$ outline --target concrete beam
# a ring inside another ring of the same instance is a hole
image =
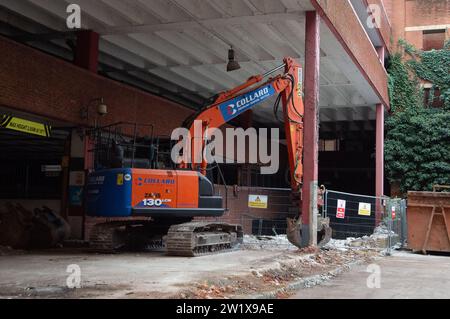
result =
[[[208,27],[224,27],[232,25],[235,26],[240,26],[261,23],[271,23],[279,21],[284,21],[288,20],[299,21],[303,21],[302,10],[294,13],[282,13],[266,14],[226,18],[206,19],[198,19],[197,21],[175,22],[158,24],[134,25],[124,25],[117,27],[108,26],[100,29],[99,32],[102,35],[122,35],[129,34],[150,33],[166,31],[183,31],[185,30],[199,27],[199,23]]]

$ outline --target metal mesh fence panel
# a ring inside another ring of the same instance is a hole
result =
[[[333,230],[333,238],[338,239],[345,239],[351,237],[357,237],[370,236],[374,231],[377,224],[377,218],[379,219],[384,213],[382,202],[384,198],[339,192],[330,190],[327,190],[325,197],[325,215],[330,218],[330,225]]]

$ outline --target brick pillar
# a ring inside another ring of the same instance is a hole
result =
[[[319,92],[320,58],[320,15],[315,11],[308,11],[306,15],[305,64],[305,93],[304,98],[305,106],[304,129],[304,178],[302,192],[302,224],[303,222],[302,237],[304,246],[317,245],[317,195],[318,173],[318,149],[319,131],[318,127],[319,117]]]
[[[384,134],[384,104],[377,104],[376,107],[376,196],[379,197],[384,196]],[[382,208],[380,204],[378,204],[377,208],[376,220],[377,226],[381,220],[381,212]]]
[[[86,69],[92,72],[97,73],[98,69],[99,41],[99,34],[93,31],[89,30],[83,30],[77,32],[77,37],[75,55],[74,64],[78,66]]]

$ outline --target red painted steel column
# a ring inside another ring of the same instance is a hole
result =
[[[78,66],[86,69],[97,74],[98,68],[99,44],[99,34],[93,31],[89,30],[77,31],[77,38],[74,63]]]
[[[302,230],[302,236],[305,245],[317,245],[317,239],[314,229],[318,226],[315,224],[317,208],[318,159],[318,149],[319,131],[318,127],[319,117],[319,92],[320,58],[320,15],[315,11],[308,11],[306,14],[306,22],[305,59],[305,63],[304,67],[305,71],[304,100],[305,107],[304,128],[304,178],[302,192],[302,222],[305,227]]]
[[[91,72],[98,73],[99,40],[99,34],[90,30],[77,31],[77,38],[75,51],[74,64]],[[92,151],[94,147],[93,141],[89,135],[85,135],[84,140],[84,154],[85,182],[87,184],[88,179],[87,177],[90,171],[94,169],[94,155]],[[85,199],[83,199],[82,239],[86,239],[86,230],[87,226],[86,215],[86,206]]]
[[[384,196],[384,134],[384,118],[385,112],[383,104],[377,104],[376,107],[376,196],[379,197]],[[377,226],[381,220],[381,214],[382,206],[378,204],[376,218]]]

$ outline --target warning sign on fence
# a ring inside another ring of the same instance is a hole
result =
[[[337,207],[336,218],[340,219],[344,219],[345,218],[346,202],[345,200],[338,200],[337,203]]]
[[[359,204],[358,215],[365,216],[371,216],[371,204],[369,203],[364,203],[360,202]]]
[[[252,208],[267,209],[268,207],[268,196],[262,195],[249,195],[248,206],[248,207]]]
[[[392,216],[392,220],[395,220],[396,218],[396,207],[394,206],[392,206],[391,211]]]

